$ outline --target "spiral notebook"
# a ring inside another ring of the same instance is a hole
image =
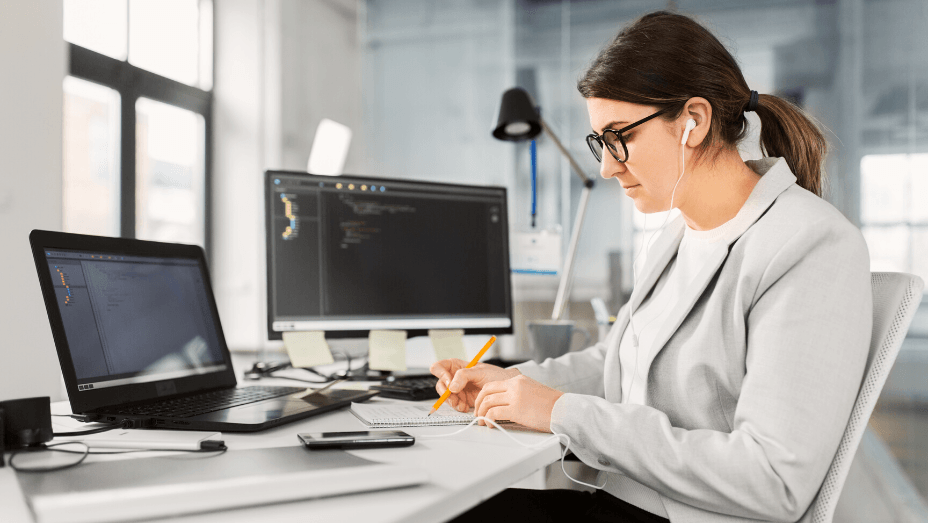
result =
[[[370,427],[383,428],[421,426],[438,426],[468,424],[474,420],[473,414],[456,411],[447,404],[442,405],[433,415],[427,417],[432,405],[384,404],[374,404],[352,403],[350,409],[353,414]]]

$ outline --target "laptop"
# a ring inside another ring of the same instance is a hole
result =
[[[373,397],[377,392],[332,389],[309,395],[304,387],[238,386],[218,315],[203,249],[197,246],[33,230],[29,237],[53,336],[73,413],[86,416],[87,421],[124,422],[130,427],[245,432],[256,431],[337,409]]]

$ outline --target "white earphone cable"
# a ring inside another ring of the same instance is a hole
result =
[[[634,325],[633,318],[634,314],[630,307],[629,314],[629,324],[632,334],[632,341],[635,352],[635,362],[631,381],[629,387],[629,392],[631,392],[635,379],[638,374],[639,333],[641,332],[662,315],[657,315],[643,327],[636,332]],[[662,231],[673,209],[673,203],[677,187],[682,180],[686,172],[685,161],[685,139],[689,131],[685,131],[683,142],[681,144],[681,162],[682,166],[681,173],[672,191],[670,207],[665,217],[664,221],[658,229],[650,235],[647,245],[647,249],[649,250],[654,237],[658,232]],[[637,260],[643,251],[641,247],[633,262],[633,277],[635,286],[638,282],[636,268]],[[646,219],[647,215],[645,213],[644,218],[644,223],[646,226]],[[644,238],[644,234],[642,231],[642,245]]]
[[[566,434],[556,433],[552,434],[552,437],[533,444],[528,444],[518,440],[509,433],[495,421],[479,415],[466,426],[454,432],[448,434],[430,435],[423,435],[418,437],[425,438],[434,438],[454,436],[470,428],[476,423],[481,420],[492,425],[501,431],[514,442],[526,448],[535,448],[547,445],[553,439],[557,439],[560,443],[562,437],[567,439],[563,450],[561,454],[561,463],[562,471],[567,478],[578,484],[600,490],[607,486],[605,482],[600,486],[583,482],[574,478],[567,473],[564,464],[564,460],[569,449],[571,441],[570,437]]]

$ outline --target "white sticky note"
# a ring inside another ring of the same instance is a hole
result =
[[[406,370],[406,331],[386,330],[371,330],[369,337],[369,368],[375,370],[387,370],[391,371]]]
[[[453,358],[466,359],[466,350],[463,341],[464,329],[455,329],[453,330],[429,330],[428,333],[432,343],[436,356],[437,360],[441,360]]]
[[[322,331],[308,331],[304,332],[283,332],[284,345],[293,367],[298,368],[306,368],[333,363],[334,360]]]

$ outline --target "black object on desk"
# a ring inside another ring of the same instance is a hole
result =
[[[378,385],[372,385],[369,389],[380,391],[379,397],[415,401],[431,399],[437,399],[439,396],[435,388],[438,380],[436,376],[429,375],[425,376],[413,376],[403,377],[391,376]]]
[[[497,366],[502,368],[506,368],[518,364],[525,363],[529,359],[503,359],[498,357],[494,357],[483,360],[483,364],[484,363]]]
[[[380,391],[379,397],[415,401],[431,399],[436,399],[440,396],[436,390],[437,378],[426,372],[413,371],[408,375],[396,374],[386,377],[380,385],[372,385],[369,389]],[[509,366],[524,362],[528,360],[505,360],[498,358],[492,358],[485,361],[488,363],[505,368]]]
[[[309,450],[347,449],[405,447],[413,445],[415,441],[414,437],[405,432],[396,430],[392,431],[382,431],[327,432],[317,433],[298,433],[298,438]]]
[[[5,467],[5,460],[4,456],[5,448],[3,435],[4,433],[4,410],[0,407],[0,468]]]

